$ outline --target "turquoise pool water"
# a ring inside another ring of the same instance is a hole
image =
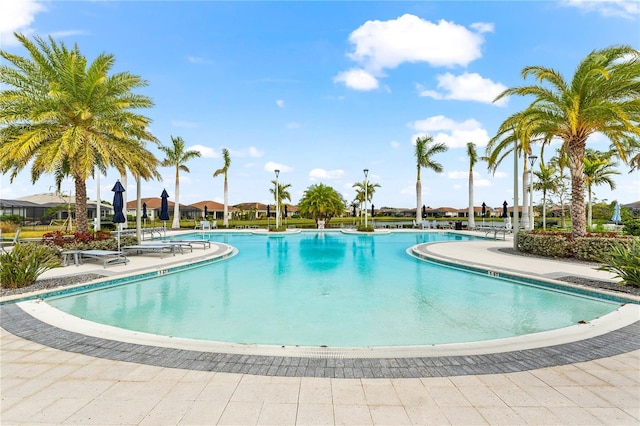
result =
[[[617,303],[512,282],[432,264],[412,258],[406,252],[407,248],[423,242],[468,239],[460,235],[441,233],[399,233],[375,236],[334,233],[306,233],[276,237],[235,233],[231,234],[212,234],[209,239],[232,245],[239,250],[238,255],[223,262],[100,290],[48,300],[56,308],[82,318],[127,329],[169,336],[239,343],[257,344],[349,347],[435,344],[476,341],[514,336],[571,326],[582,320],[588,321],[613,311],[618,307]]]

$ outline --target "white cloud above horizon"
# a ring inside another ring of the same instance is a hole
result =
[[[284,100],[280,99],[279,99],[277,100],[276,101],[276,105],[280,108],[284,108],[285,102],[284,104]]]
[[[467,66],[471,62],[482,57],[481,47],[484,42],[484,33],[493,31],[493,24],[480,22],[471,24],[470,29],[451,21],[442,19],[435,23],[411,14],[405,14],[397,18],[385,21],[373,20],[367,21],[349,35],[349,41],[353,46],[353,50],[347,56],[360,66],[338,73],[333,82],[340,82],[355,90],[373,90],[379,87],[378,78],[384,77],[384,70],[393,69],[404,63],[426,63],[433,67]]]
[[[263,156],[264,152],[253,146],[252,146],[238,150],[234,150],[229,148],[229,153],[232,158],[234,157],[247,158],[245,157],[255,158],[259,158]]]
[[[282,178],[282,173],[292,172],[294,169],[291,167],[284,164],[271,161],[269,161],[264,165],[263,169],[274,174],[275,170],[280,170],[280,175]]]
[[[211,148],[209,147],[197,144],[189,147],[188,146],[187,150],[192,150],[200,152],[202,157],[205,158],[221,158],[221,154],[218,153]]]
[[[574,7],[588,13],[589,12],[594,12],[606,17],[619,17],[627,19],[636,20],[640,17],[640,3],[637,1],[613,0],[565,0],[560,3],[565,6]]]
[[[20,0],[18,1],[10,0],[2,2],[2,13],[0,13],[0,38],[4,47],[11,46],[15,46],[19,44],[18,40],[14,37],[13,33],[18,32],[27,35],[33,34],[34,30],[31,26],[35,19],[36,14],[46,11],[47,9],[43,4],[34,0]]]
[[[313,168],[309,173],[309,179],[312,181],[316,181],[325,179],[329,180],[333,180],[338,179],[344,176],[344,170],[339,169],[333,170],[327,170],[320,168]]]
[[[494,99],[508,87],[500,83],[496,83],[476,73],[466,73],[456,76],[448,72],[437,76],[438,83],[437,87],[442,90],[438,91],[424,89],[421,85],[416,85],[420,96],[429,97],[439,100],[443,99],[448,100],[460,100],[464,101],[468,100],[505,107],[508,102],[507,96],[494,103]]]
[[[415,139],[419,136],[423,136],[425,133],[433,136],[435,142],[444,143],[450,148],[461,148],[466,147],[467,143],[471,141],[475,143],[476,147],[482,147],[486,146],[489,139],[488,133],[476,119],[469,119],[462,122],[458,122],[444,116],[440,115],[413,122],[408,126],[419,132],[411,137],[412,143],[415,143]]]

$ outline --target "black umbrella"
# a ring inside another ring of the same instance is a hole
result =
[[[505,200],[503,203],[503,212],[502,216],[503,218],[507,218],[508,216],[507,207],[507,203]]]
[[[125,190],[119,180],[118,180],[112,189],[114,193],[113,205],[114,211],[114,216],[112,222],[117,224],[126,223],[126,218],[123,213],[124,204],[123,197],[123,193]],[[117,225],[117,229],[118,251],[120,251],[120,225]]]
[[[266,213],[268,218],[270,217],[270,205],[267,205],[266,211],[268,212]]]
[[[286,203],[284,206],[284,214],[285,218],[288,217],[288,209]]]
[[[356,204],[353,204],[353,208],[352,215],[354,217],[356,217]]]
[[[422,207],[422,217],[423,219],[427,217],[426,207],[424,204]]]
[[[485,217],[486,213],[486,205],[483,201],[482,206],[482,208],[481,213],[483,218]]]
[[[371,209],[371,215],[373,219],[374,216],[374,212],[375,212],[373,203]]]
[[[206,204],[204,207],[204,216],[206,220],[208,216],[208,208]]]
[[[166,221],[169,220],[168,203],[168,199],[169,195],[164,188],[163,191],[161,195],[161,207],[159,217],[159,219],[165,221],[164,224],[165,236],[166,238]]]
[[[146,219],[148,218],[147,209],[147,204],[145,203],[143,203],[142,209],[143,207],[142,213],[141,219]]]

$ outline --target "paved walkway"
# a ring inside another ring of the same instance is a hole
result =
[[[288,377],[203,371],[100,358],[46,346],[1,329],[0,423],[6,424],[343,424],[640,424],[640,350],[558,366],[528,369],[511,373],[451,375],[440,377],[394,378],[338,378]],[[496,251],[504,242],[484,242],[462,250],[458,243],[433,245],[424,249],[433,255],[502,268],[512,266],[515,258]],[[587,268],[564,273],[572,264],[545,260],[544,267],[532,258],[517,257],[517,271],[542,275],[561,273],[608,279]],[[167,259],[148,260],[153,256],[141,256],[150,268],[165,268]],[[619,342],[638,334],[638,323],[634,323],[628,333],[615,337]],[[134,257],[131,264],[121,268],[139,268]],[[205,256],[203,251],[186,256]],[[114,272],[120,266],[106,268]],[[3,319],[3,327],[11,328]]]

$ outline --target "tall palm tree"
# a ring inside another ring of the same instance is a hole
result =
[[[165,159],[159,164],[164,167],[175,167],[175,193],[174,212],[172,225],[172,229],[180,229],[179,193],[179,174],[180,170],[189,173],[189,168],[184,164],[189,160],[200,157],[201,153],[198,151],[192,150],[186,151],[184,140],[180,137],[175,137],[171,136],[172,146],[159,146],[159,148],[165,155]]]
[[[551,164],[547,166],[541,160],[538,170],[533,172],[537,180],[533,184],[533,188],[538,191],[541,191],[543,195],[542,202],[542,211],[543,229],[546,229],[546,217],[547,195],[548,193],[556,191],[558,186],[558,177],[556,168]]]
[[[76,231],[88,232],[86,179],[94,175],[95,168],[105,174],[107,167],[115,167],[121,174],[127,169],[145,180],[161,177],[157,172],[158,160],[144,146],[145,141],[157,143],[157,139],[146,129],[151,120],[137,111],[154,106],[151,98],[133,93],[135,89],[146,86],[146,81],[127,72],[110,73],[115,61],[114,55],[100,54],[90,64],[76,45],[71,49],[49,37],[48,41],[38,37],[31,41],[20,33],[15,35],[28,52],[30,57],[22,57],[0,50],[0,55],[8,65],[0,65],[0,85],[9,87],[0,91],[0,173],[10,173],[11,182],[21,170],[31,164],[31,176],[34,183],[44,174],[53,174],[56,178],[70,176],[74,180],[76,203]]]
[[[626,141],[640,136],[640,52],[630,46],[615,46],[591,52],[580,62],[570,82],[566,81],[557,70],[540,66],[527,66],[522,71],[523,78],[533,77],[540,83],[507,89],[497,97],[496,101],[509,95],[532,96],[534,100],[527,108],[508,117],[499,128],[497,138],[509,132],[516,125],[520,126],[524,137],[542,138],[547,144],[555,137],[562,139],[570,158],[572,237],[582,237],[586,231],[584,195],[584,154],[589,136],[596,132],[604,134],[615,146],[622,160],[627,162]]]
[[[356,188],[356,195],[355,200],[359,201],[360,207],[365,201],[365,193],[366,195],[366,201],[371,202],[375,193],[375,189],[381,187],[379,183],[373,183],[368,180],[361,182],[357,182],[352,185],[353,188]],[[362,214],[368,214],[362,207],[360,213],[362,221]]]
[[[471,229],[475,228],[475,220],[474,199],[473,176],[473,168],[478,161],[478,157],[475,145],[473,142],[467,142],[467,154],[469,158],[469,180],[468,217],[468,229]]]
[[[334,188],[321,184],[314,184],[306,189],[298,205],[300,214],[306,217],[312,217],[316,221],[324,219],[327,225],[332,217],[342,214],[345,208],[345,204],[343,198]]]
[[[621,174],[614,168],[618,165],[611,158],[611,153],[604,153],[588,149],[585,151],[584,166],[584,182],[586,186],[588,196],[587,223],[587,229],[591,230],[592,224],[592,187],[607,184],[613,191],[616,186],[612,176]]]
[[[269,189],[270,193],[274,196],[274,202],[278,205],[281,216],[284,208],[283,204],[283,200],[291,200],[291,196],[289,190],[292,185],[288,184],[281,183],[275,180],[270,181],[273,185],[273,187]],[[275,190],[277,184],[278,191]]]
[[[433,157],[437,154],[446,152],[448,148],[444,143],[434,143],[433,137],[426,135],[425,136],[416,138],[415,149],[414,154],[415,154],[417,169],[416,196],[416,222],[421,222],[421,216],[422,194],[421,174],[421,170],[423,167],[432,170],[437,173],[442,173],[443,169],[442,165],[434,161]]]
[[[215,171],[213,175],[214,178],[222,174],[224,177],[224,219],[223,223],[225,227],[228,227],[228,171],[231,164],[230,154],[227,148],[223,148],[222,151],[223,160],[224,164],[223,167]]]

